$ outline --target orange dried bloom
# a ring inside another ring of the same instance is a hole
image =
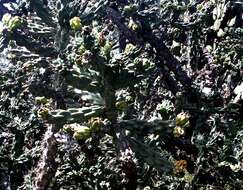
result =
[[[184,171],[184,170],[187,166],[187,161],[185,160],[179,160],[175,162],[174,167],[175,165],[174,171],[175,169],[175,173],[179,173]]]

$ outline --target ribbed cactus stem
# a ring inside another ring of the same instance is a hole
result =
[[[48,6],[45,6],[43,2],[44,1],[36,0],[30,0],[30,5],[34,10],[38,16],[42,19],[43,22],[49,26],[55,27],[56,25],[55,21],[51,18],[53,18],[53,15],[52,15],[50,10],[49,10]]]
[[[65,78],[66,82],[75,88],[83,90],[86,90],[92,92],[99,92],[101,91],[101,87],[100,86],[96,86],[93,82],[92,84],[92,80],[86,77],[87,76],[79,75],[69,74],[65,76]]]
[[[173,120],[156,120],[149,122],[142,120],[124,120],[120,122],[119,121],[119,126],[122,128],[139,133],[147,134],[148,133],[153,133],[168,134],[172,132],[174,127],[175,127],[175,121]]]
[[[168,173],[172,172],[173,168],[173,164],[165,157],[159,153],[151,147],[134,139],[130,138],[128,138],[128,140],[130,144],[131,147],[136,154],[138,156],[144,160],[150,165],[154,167],[159,171],[164,172],[168,172]]]
[[[57,55],[57,54],[56,50],[52,47],[43,47],[45,46],[41,44],[26,36],[17,31],[13,31],[9,37],[10,40],[15,40],[17,45],[25,47],[30,51],[34,53],[39,54],[44,57],[48,57]]]
[[[56,161],[55,161],[57,150],[57,143],[54,135],[59,129],[59,127],[53,125],[49,125],[45,134],[44,144],[44,148],[41,160],[38,166],[36,180],[34,190],[44,190],[48,188],[50,183],[52,179],[55,175],[57,167]]]
[[[50,112],[48,117],[47,120],[49,123],[56,124],[64,124],[69,123],[82,122],[86,121],[92,117],[96,117],[100,116],[103,112],[103,108],[99,106],[89,106],[91,107],[74,108],[70,108],[66,110],[55,110]]]

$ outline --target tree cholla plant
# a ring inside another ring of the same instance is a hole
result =
[[[3,10],[0,38],[0,48],[2,52],[5,68],[0,68],[0,103],[0,151],[0,185],[5,189],[151,189],[243,189],[243,159],[242,134],[243,96],[242,67],[243,3],[233,0],[185,1],[147,0],[139,1],[119,0],[115,1],[109,0],[86,1],[82,0],[21,0],[11,2],[1,1],[0,10]]]

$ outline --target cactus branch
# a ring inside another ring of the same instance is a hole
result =
[[[80,123],[88,120],[89,118],[94,117],[100,116],[103,112],[103,108],[98,106],[92,106],[90,107],[74,108],[70,108],[66,110],[57,110],[51,111],[47,119],[47,120],[49,123],[62,125],[62,124],[71,123],[80,122]]]
[[[186,72],[182,70],[180,63],[172,54],[165,44],[160,41],[162,40],[158,39],[155,35],[153,35],[151,31],[145,31],[142,35],[143,39],[148,42],[156,49],[156,53],[159,60],[162,63],[156,66],[164,70],[164,62],[169,69],[175,73],[175,77],[186,87],[190,87],[191,85],[191,79],[187,76]],[[143,45],[142,40],[138,38],[137,33],[127,28],[127,27],[123,22],[122,24],[121,14],[117,11],[109,7],[108,6],[107,11],[108,17],[112,20],[114,24],[116,24],[120,32],[125,35],[125,36],[129,42],[138,45]],[[173,80],[172,79],[169,74],[170,73],[164,72],[166,73],[163,73],[167,79],[167,81],[171,84]]]
[[[132,148],[138,156],[145,160],[147,163],[157,169],[158,171],[163,172],[172,172],[172,163],[168,161],[168,159],[164,157],[156,151],[151,147],[134,139],[130,138],[128,140]]]
[[[58,127],[51,125],[49,125],[46,133],[45,136],[44,143],[45,141],[44,148],[42,158],[39,164],[39,166],[37,170],[37,174],[35,186],[34,190],[43,190],[48,189],[50,183],[56,172],[57,166],[56,162],[55,161],[57,150],[57,144],[54,134],[59,130]]]
[[[39,43],[34,41],[33,40],[29,38],[25,35],[19,34],[21,33],[17,31],[13,31],[12,35],[10,35],[10,38],[16,41],[17,45],[26,47],[29,50],[34,53],[39,54],[44,57],[49,57],[56,56],[57,54],[56,50],[52,47],[45,47]]]

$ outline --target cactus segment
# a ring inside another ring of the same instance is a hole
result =
[[[48,122],[55,124],[62,124],[69,123],[82,122],[86,121],[92,117],[96,117],[102,114],[103,110],[103,107],[97,106],[91,106],[89,107],[76,108],[72,108],[65,110],[56,110],[52,111],[49,113],[49,117],[47,119]]]

